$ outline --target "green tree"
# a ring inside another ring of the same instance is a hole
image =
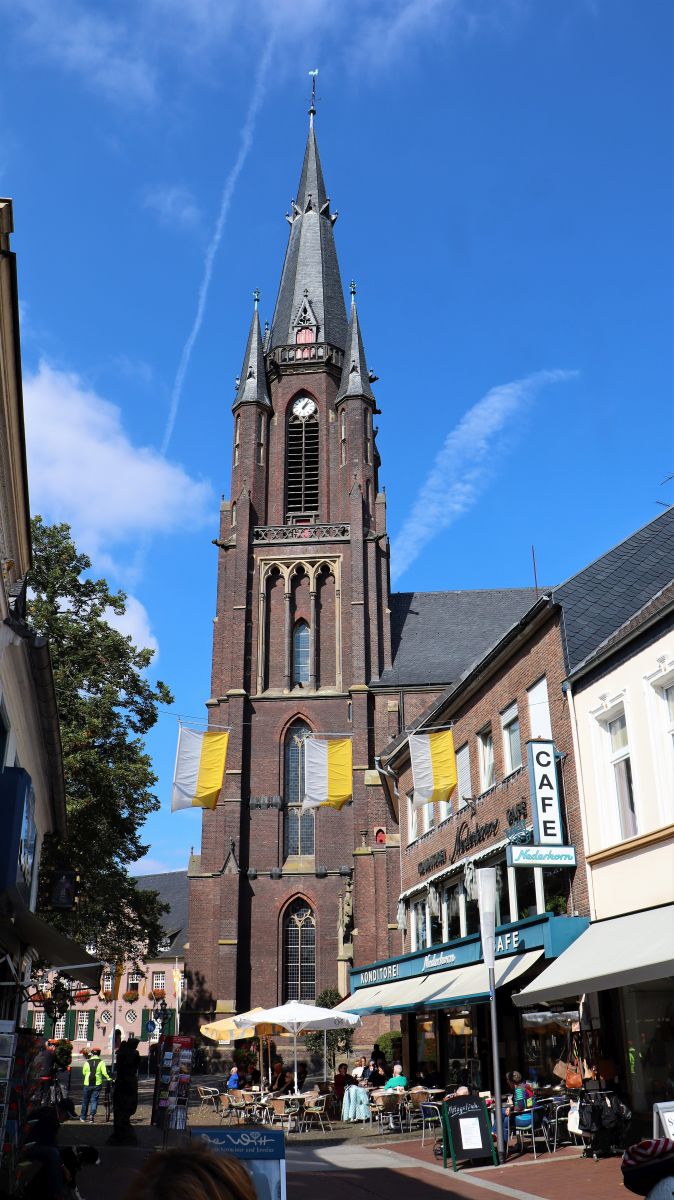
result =
[[[342,1029],[327,1031],[327,1045],[328,1071],[335,1072],[337,1055],[343,1056],[348,1054],[352,1051],[353,1035],[352,1029]],[[308,1052],[323,1058],[324,1042],[324,1036],[323,1031],[305,1034],[305,1045]],[[333,988],[326,988],[321,992],[316,1001],[317,1006],[325,1008],[332,1008],[339,1003],[342,998],[339,992]]]
[[[47,525],[37,516],[32,523],[33,553],[27,619],[38,632],[49,639],[60,719],[68,819],[68,837],[66,845],[47,838],[40,877],[45,884],[52,870],[66,864],[80,873],[79,902],[70,913],[48,912],[49,921],[81,942],[95,942],[99,956],[109,962],[153,953],[162,936],[160,918],[166,910],[155,892],[140,889],[127,871],[148,849],[139,836],[146,817],[160,806],[153,789],[157,781],[142,738],[156,723],[158,703],[170,704],[174,701],[166,685],[159,681],[153,686],[146,676],[154,651],[138,647],[109,623],[108,615],[125,613],[126,595],[111,591],[106,580],[90,577],[91,559],[77,551],[68,524]],[[47,910],[48,898],[44,887],[39,898],[40,907]]]

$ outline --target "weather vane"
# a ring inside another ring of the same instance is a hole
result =
[[[318,69],[315,69],[308,72],[312,80],[311,106],[309,110],[310,120],[310,128],[313,128],[313,120],[316,113],[316,109],[315,105],[316,99],[316,78],[318,74]]]

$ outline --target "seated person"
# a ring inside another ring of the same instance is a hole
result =
[[[343,1121],[370,1121],[370,1104],[368,1092],[358,1081],[346,1085],[345,1089],[341,1115]]]
[[[291,1067],[284,1070],[283,1080],[281,1081],[281,1085],[274,1094],[278,1096],[290,1095],[295,1093],[295,1084],[294,1071]]]
[[[507,1073],[506,1078],[508,1085],[512,1092],[512,1103],[504,1109],[507,1114],[521,1115],[533,1107],[533,1089],[523,1081],[521,1074],[517,1070]]]
[[[283,1084],[285,1073],[284,1065],[282,1059],[277,1057],[272,1060],[272,1073],[270,1085],[272,1092],[277,1090],[284,1085]]]
[[[348,1073],[348,1068],[346,1062],[339,1065],[337,1072],[334,1077],[333,1083],[335,1096],[340,1104],[343,1102],[344,1094],[347,1085],[353,1083],[353,1078]]]
[[[367,1060],[365,1056],[361,1056],[358,1060],[351,1073],[354,1080],[362,1081],[364,1073],[367,1067]]]
[[[458,1097],[470,1095],[470,1089],[464,1085],[451,1089],[442,1097],[444,1101]]]
[[[231,1068],[229,1076],[226,1083],[227,1090],[238,1090],[240,1086],[238,1070],[238,1066],[234,1065]]]
[[[375,1060],[371,1060],[367,1070],[366,1082],[368,1087],[375,1088],[383,1088],[386,1082],[387,1077],[386,1073],[379,1065],[375,1064]]]
[[[407,1079],[403,1072],[403,1067],[399,1064],[395,1064],[393,1068],[393,1074],[385,1083],[385,1090],[399,1089],[403,1089],[407,1088]]]
[[[300,1092],[306,1091],[306,1083],[308,1071],[307,1066],[305,1062],[300,1062],[297,1067],[298,1083],[298,1088]]]

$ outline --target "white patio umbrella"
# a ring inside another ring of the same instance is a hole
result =
[[[313,1031],[356,1028],[361,1022],[360,1017],[356,1014],[291,1001],[286,1004],[268,1009],[256,1009],[234,1017],[234,1023],[239,1029],[269,1023],[283,1027],[293,1034],[295,1092],[298,1093],[297,1064],[297,1035],[307,1031]]]

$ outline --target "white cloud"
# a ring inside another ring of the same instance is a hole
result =
[[[107,610],[105,617],[109,624],[123,634],[130,637],[135,646],[140,649],[147,648],[157,653],[159,648],[157,640],[151,630],[149,614],[142,603],[134,595],[127,595],[125,613],[119,614],[111,609]]]
[[[144,207],[154,212],[163,226],[173,229],[187,229],[196,227],[200,221],[200,210],[194,195],[188,188],[181,185],[174,184],[146,188],[142,197],[142,202]]]
[[[515,439],[516,419],[542,386],[575,378],[576,371],[545,370],[493,388],[467,412],[456,427],[449,433],[436,457],[430,472],[421,487],[411,509],[391,547],[391,578],[396,581],[420,554],[425,545],[473,507],[511,448]]]
[[[148,106],[174,91],[177,73],[216,82],[224,61],[254,53],[256,61],[269,35],[278,39],[279,51],[275,60],[275,77],[300,70],[298,62],[329,61],[331,72],[362,76],[365,65],[370,74],[408,58],[426,43],[473,36],[481,27],[511,26],[522,0],[358,0],[334,0],[330,4],[307,0],[209,0],[146,0],[141,4],[120,0],[114,7],[114,16],[89,0],[63,0],[58,6],[39,0],[0,0],[0,11],[14,21],[14,31],[34,57],[78,78],[87,89],[118,105]]]
[[[99,566],[115,547],[133,545],[158,534],[168,534],[189,524],[200,526],[208,520],[212,497],[209,483],[192,479],[180,465],[170,461],[152,448],[134,445],[123,426],[120,409],[94,392],[77,374],[58,370],[42,360],[36,373],[27,373],[23,383],[32,509],[49,520],[70,522],[80,548],[97,559]]]

